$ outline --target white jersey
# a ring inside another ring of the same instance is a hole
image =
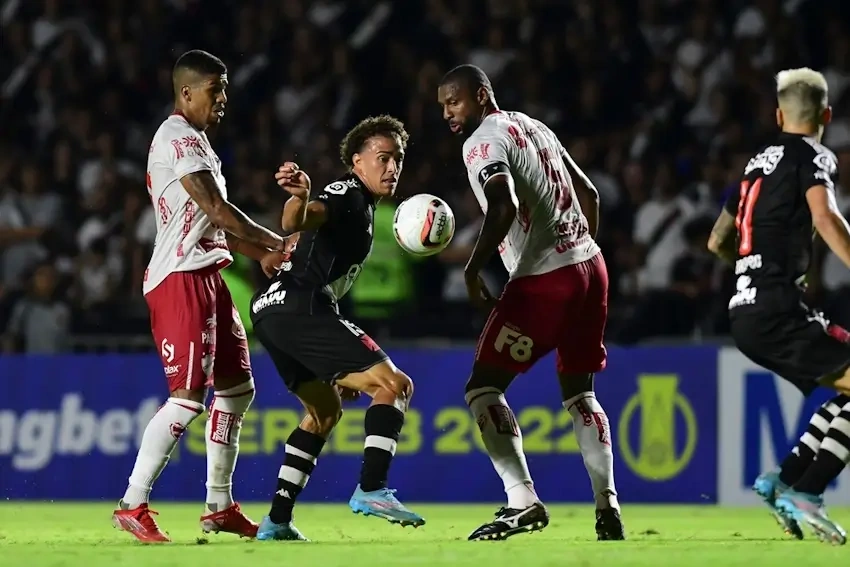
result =
[[[215,179],[223,197],[227,197],[226,182],[221,170],[221,162],[213,150],[205,133],[194,128],[182,115],[174,114],[166,119],[156,132],[149,151],[147,170],[147,187],[156,218],[156,236],[153,252],[145,274],[143,291],[146,295],[155,288],[171,273],[193,271],[212,266],[224,268],[233,260],[228,248],[224,231],[212,225],[208,217],[187,193],[180,181],[182,177],[195,172],[210,171]]]
[[[518,208],[517,215],[505,239],[499,247],[501,258],[511,278],[547,273],[564,266],[577,264],[595,256],[601,250],[589,233],[588,224],[576,197],[571,178],[563,162],[566,151],[556,136],[545,124],[522,113],[498,111],[487,116],[463,145],[463,154],[471,187],[483,211],[488,208],[483,186],[501,164],[507,165],[514,180]]]

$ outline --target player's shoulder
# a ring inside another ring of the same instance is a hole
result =
[[[365,189],[359,177],[352,172],[347,172],[324,186],[322,190],[323,194],[335,195],[339,195],[339,196],[351,194],[358,191],[362,191]]]
[[[811,158],[815,164],[821,169],[831,172],[837,168],[837,157],[834,152],[813,138],[809,137],[802,137],[800,143],[806,147],[805,151],[805,155]]]
[[[177,114],[172,114],[165,119],[160,125],[154,137],[156,139],[164,139],[168,140],[186,136],[197,136],[198,132],[181,116]]]

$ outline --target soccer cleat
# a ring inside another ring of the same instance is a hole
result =
[[[595,528],[598,541],[625,540],[624,526],[621,519],[620,511],[616,508],[596,509],[596,523]]]
[[[844,545],[847,539],[845,530],[827,517],[822,497],[799,492],[789,488],[776,499],[776,507],[780,514],[795,520],[800,524],[804,523],[810,526],[820,540],[837,545]]]
[[[277,524],[271,521],[270,516],[265,516],[262,520],[259,526],[256,537],[258,540],[265,541],[277,540],[278,541],[309,541],[294,525],[292,522]]]
[[[495,515],[496,519],[492,522],[482,525],[470,534],[468,538],[469,541],[480,540],[504,540],[515,534],[542,530],[549,524],[549,513],[542,503],[538,502],[524,509],[500,508]]]
[[[119,503],[119,508],[114,511],[112,517],[112,522],[114,527],[130,533],[140,541],[144,543],[162,543],[171,541],[166,534],[161,531],[153,516],[158,513],[150,509],[147,503],[142,504],[135,508],[127,509],[123,508],[123,503]]]
[[[791,516],[780,513],[776,506],[776,498],[789,488],[787,485],[779,480],[779,476],[777,472],[768,472],[760,475],[755,481],[752,488],[763,500],[766,505],[770,508],[771,513],[785,533],[789,534],[798,539],[803,539],[804,535],[799,523]]]
[[[228,507],[222,510],[205,515],[200,518],[200,524],[204,533],[217,533],[222,532],[235,534],[241,537],[254,538],[257,536],[258,524],[249,519],[242,511],[238,503],[235,503]]]
[[[363,491],[358,485],[349,502],[350,507],[354,513],[361,513],[365,516],[374,516],[382,518],[392,523],[408,526],[419,527],[426,523],[424,518],[406,508],[395,496],[395,490],[385,488],[368,492]]]

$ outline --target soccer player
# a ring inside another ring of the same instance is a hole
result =
[[[745,167],[739,192],[729,198],[714,227],[707,247],[734,267],[737,278],[737,290],[729,302],[731,331],[738,349],[751,360],[794,384],[807,396],[819,385],[829,386],[840,393],[818,410],[797,446],[783,462],[780,471],[763,474],[756,481],[754,487],[786,530],[801,538],[800,523],[806,523],[823,539],[842,544],[847,540],[843,529],[827,517],[822,496],[829,483],[839,474],[850,458],[850,385],[850,334],[802,303],[802,288],[811,257],[813,227],[842,262],[850,267],[850,228],[837,206],[833,181],[837,173],[836,156],[820,143],[824,127],[832,120],[826,80],[821,74],[807,68],[781,71],[777,76],[777,122],[782,132],[769,144],[761,148]]]
[[[227,189],[220,162],[204,132],[223,118],[226,104],[227,69],[220,59],[204,51],[192,50],[180,56],[173,69],[174,113],[163,122],[154,136],[148,156],[147,187],[157,218],[156,242],[144,279],[143,291],[150,310],[153,339],[161,357],[171,395],[146,427],[126,492],[113,516],[113,524],[144,542],[170,541],[154,520],[148,501],[152,487],[186,428],[205,411],[206,387],[215,388],[205,432],[208,467],[206,507],[200,523],[205,532],[228,532],[248,537],[256,536],[257,525],[245,516],[232,498],[231,489],[243,416],[254,398],[254,388],[245,331],[219,271],[232,262],[231,250],[261,261],[266,272],[283,259],[284,238],[256,224],[227,200]]]
[[[546,125],[522,113],[499,110],[490,80],[480,68],[465,64],[448,71],[439,85],[438,98],[452,133],[466,137],[462,154],[472,189],[486,216],[464,274],[470,299],[491,312],[478,342],[472,373],[466,385],[466,401],[480,428],[484,444],[507,493],[507,505],[498,511],[494,521],[483,524],[468,539],[503,539],[518,533],[543,529],[549,522],[548,512],[536,494],[522,446],[522,434],[504,393],[513,380],[554,349],[557,354],[557,371],[564,407],[572,416],[579,446],[589,474],[596,505],[596,531],[599,540],[623,540],[624,533],[613,475],[613,458],[609,421],[593,390],[594,374],[605,367],[607,354],[602,339],[607,316],[608,277],[604,259],[594,239],[598,226],[598,192]],[[479,275],[497,248],[511,277],[499,298],[495,300]]]
[[[426,520],[403,506],[387,486],[388,473],[413,392],[412,380],[396,367],[378,345],[355,324],[340,316],[337,302],[351,288],[372,248],[375,205],[381,197],[393,195],[401,173],[408,135],[401,122],[387,115],[364,119],[345,136],[339,153],[349,172],[314,193],[310,178],[294,163],[285,163],[275,175],[279,185],[290,194],[281,217],[282,229],[293,234],[294,246],[271,285],[257,293],[252,301],[251,311],[255,334],[269,353],[286,385],[303,403],[307,415],[286,441],[284,457],[270,511],[262,520],[257,537],[261,540],[307,540],[291,522],[295,500],[306,485],[324,445],[342,415],[341,400],[365,393],[374,400],[365,415],[365,443],[360,480],[348,504],[354,512],[380,517],[397,524],[419,526]]]

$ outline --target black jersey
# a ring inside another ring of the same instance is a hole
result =
[[[294,248],[269,287],[263,289],[252,301],[252,316],[266,309],[291,311],[312,312],[316,302],[336,308],[336,302],[348,292],[358,275],[372,248],[375,201],[373,197],[355,174],[349,173],[326,186],[311,199],[324,203],[327,209],[326,221],[318,229],[299,232]]]
[[[735,217],[737,232],[737,257],[735,272],[738,277],[736,294],[730,299],[729,308],[757,305],[758,290],[779,287],[790,290],[800,283],[808,270],[811,255],[813,231],[811,215],[805,193],[814,186],[823,185],[833,192],[833,180],[837,173],[837,159],[831,151],[811,137],[783,133],[773,143],[762,148],[747,164],[737,193],[731,195],[725,205],[726,210]]]

